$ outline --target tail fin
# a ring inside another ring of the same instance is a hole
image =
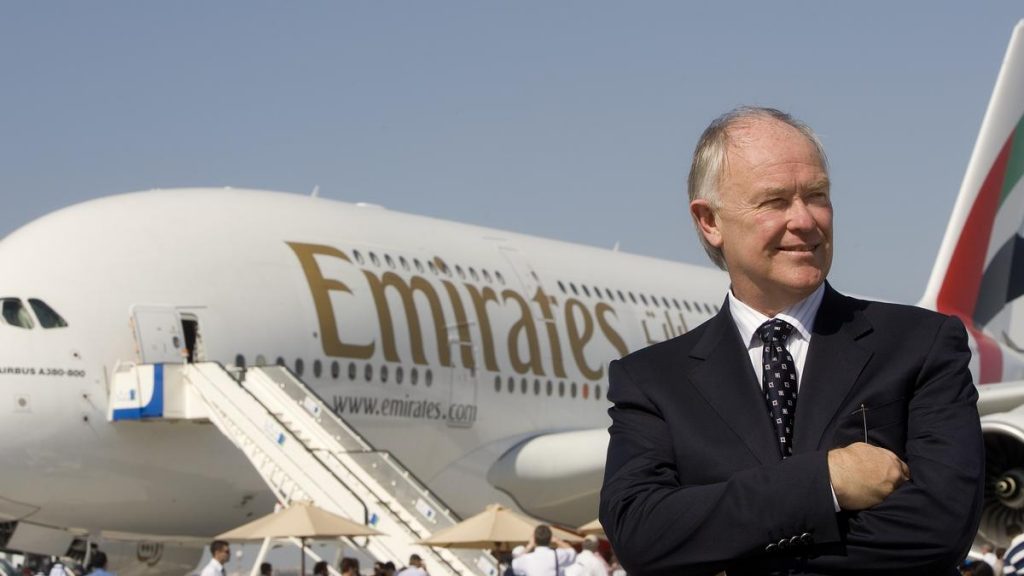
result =
[[[981,334],[981,330],[1013,347],[1013,342],[1024,342],[1024,322],[1019,322],[1015,334],[1013,316],[1024,315],[1024,303],[1014,303],[1024,292],[1024,130],[1024,19],[1015,27],[935,265],[920,305],[960,317],[975,337],[982,356],[980,380],[986,382],[1002,380],[1001,354],[995,342]],[[986,363],[985,356],[1000,360]],[[994,355],[985,349],[995,346]]]

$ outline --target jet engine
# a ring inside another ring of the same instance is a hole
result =
[[[1012,411],[990,414],[983,417],[981,423],[984,439],[986,458],[984,500],[979,536],[999,547],[1008,545],[1012,535],[1010,531],[1014,525],[1024,530],[1024,410],[1017,409]]]

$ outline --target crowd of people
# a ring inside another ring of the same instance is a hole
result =
[[[997,549],[990,544],[982,544],[979,548],[981,558],[968,558],[960,565],[960,573],[964,576],[1014,576],[1024,574],[1024,536],[1020,527],[1011,526],[1008,533],[1012,538],[1008,547],[1004,549]]]
[[[530,542],[524,546],[517,546],[509,553],[495,553],[501,567],[501,576],[626,576],[625,572],[617,562],[607,547],[603,550],[600,538],[591,535],[584,538],[578,551],[570,544],[553,536],[550,526],[543,524],[537,526]],[[406,566],[399,569],[393,561],[376,561],[373,566],[372,576],[431,576],[422,557],[412,553]],[[214,540],[209,547],[211,558],[198,576],[227,576],[226,565],[230,559],[230,544],[223,540]],[[342,576],[358,576],[362,575],[359,559],[352,557],[342,557],[337,568]],[[313,568],[313,576],[330,576],[329,564],[325,561],[318,561]],[[273,568],[270,563],[265,562],[260,565],[260,576],[273,576]],[[105,571],[94,576],[113,576]],[[102,556],[102,568],[106,566],[106,557]],[[46,576],[72,576],[52,573]]]
[[[571,544],[554,536],[549,525],[541,524],[536,527],[531,541],[527,545],[515,547],[508,556],[498,555],[503,567],[503,576],[627,576],[608,549],[608,558],[602,550],[600,539],[593,535],[586,536],[581,544],[578,552]]]

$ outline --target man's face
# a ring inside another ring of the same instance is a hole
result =
[[[229,561],[230,557],[230,547],[226,547],[216,552],[216,559],[220,564],[225,565]]]
[[[832,254],[832,213],[828,176],[818,157],[815,146],[797,130],[775,119],[754,119],[741,122],[730,129],[730,142],[719,190],[720,207],[715,211],[702,199],[690,204],[708,241],[723,251],[735,295],[750,306],[770,316],[808,296],[823,282],[831,266]]]

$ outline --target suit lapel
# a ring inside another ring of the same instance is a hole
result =
[[[767,413],[767,409],[746,351],[746,345],[741,341],[732,319],[727,300],[720,312],[708,324],[706,332],[690,353],[691,358],[701,360],[689,374],[690,379],[712,408],[728,425],[746,445],[759,462],[767,464],[781,460],[773,429]]]
[[[871,331],[871,325],[856,309],[847,298],[839,294],[826,284],[826,290],[816,318],[800,384],[794,428],[794,452],[807,452],[819,449],[823,435],[828,426],[832,422],[872,354],[856,342]]]

